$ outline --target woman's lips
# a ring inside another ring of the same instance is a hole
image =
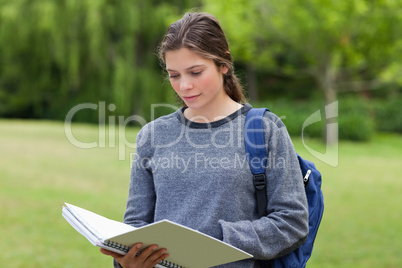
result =
[[[183,95],[183,99],[187,102],[191,102],[196,100],[201,94],[197,94],[199,95],[184,96]]]

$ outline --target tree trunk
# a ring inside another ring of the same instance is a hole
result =
[[[338,126],[336,118],[338,117],[338,109],[337,94],[335,86],[335,82],[337,75],[337,68],[339,59],[338,55],[334,54],[325,66],[324,68],[320,68],[316,73],[316,78],[320,87],[320,88],[324,95],[325,105],[325,141],[327,146],[333,145],[338,142]]]
[[[334,145],[338,140],[338,126],[336,118],[338,117],[338,106],[336,90],[335,90],[333,85],[326,88],[325,89],[325,116],[326,120],[325,129],[325,134],[326,138],[325,140],[327,145]]]

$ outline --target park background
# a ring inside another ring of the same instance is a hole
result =
[[[130,169],[130,157],[135,149],[135,136],[141,124],[174,110],[179,105],[156,55],[158,46],[168,25],[190,10],[211,12],[219,19],[227,35],[235,64],[235,69],[245,87],[250,103],[258,107],[267,107],[283,118],[298,152],[307,159],[314,161],[323,174],[323,188],[325,199],[325,212],[309,267],[401,267],[402,231],[401,195],[402,147],[402,2],[397,0],[360,0],[344,1],[296,0],[271,1],[265,0],[190,1],[92,0],[0,0],[0,234],[3,242],[0,246],[0,259],[3,267],[110,267],[111,261],[71,228],[61,215],[61,207],[65,201],[86,208],[120,221],[124,212]],[[324,155],[330,146],[336,146],[337,160],[335,164],[322,161],[311,154],[311,149]],[[303,129],[304,122],[318,110],[322,120]],[[336,103],[336,116],[327,118],[324,107]],[[338,124],[338,133],[327,133],[326,124]]]

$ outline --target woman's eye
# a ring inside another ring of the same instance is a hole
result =
[[[176,74],[172,74],[170,75],[169,76],[170,79],[178,78],[180,76]]]
[[[201,74],[203,72],[201,71],[197,72],[192,72],[192,75],[196,76]]]

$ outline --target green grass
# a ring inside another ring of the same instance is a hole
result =
[[[61,215],[61,207],[65,201],[90,209],[117,220],[121,219],[124,211],[129,179],[131,148],[118,149],[118,141],[111,147],[107,136],[105,148],[81,149],[70,143],[66,137],[63,124],[58,122],[34,121],[0,120],[0,236],[2,240],[0,247],[2,267],[111,267],[111,259],[103,255],[84,238],[71,228]],[[402,247],[402,215],[400,207],[402,183],[400,179],[402,171],[402,136],[380,134],[371,143],[360,143],[340,142],[339,147],[339,164],[335,168],[315,159],[304,148],[299,137],[293,139],[298,152],[306,158],[314,161],[322,172],[325,203],[324,216],[315,245],[314,253],[307,267],[402,267],[402,258],[400,254]],[[99,141],[98,126],[80,124],[73,126],[73,133],[78,140],[88,142]],[[125,137],[131,142],[135,141],[136,129],[129,129],[124,132]],[[323,145],[314,140],[308,142],[308,146],[319,151],[324,151]]]
[[[339,147],[339,163],[337,167],[330,167],[319,161],[314,161],[323,174],[323,187],[325,206],[324,217],[320,227],[312,258],[309,262],[309,267],[402,267],[402,259],[399,252],[402,247],[402,217],[400,205],[402,200],[401,190],[402,186],[401,176],[402,172],[402,136],[382,134],[377,136],[371,143],[362,143],[340,142]],[[301,154],[309,158],[309,154],[303,148],[300,143],[296,143],[296,147]],[[322,145],[313,143],[312,147],[319,149]]]

